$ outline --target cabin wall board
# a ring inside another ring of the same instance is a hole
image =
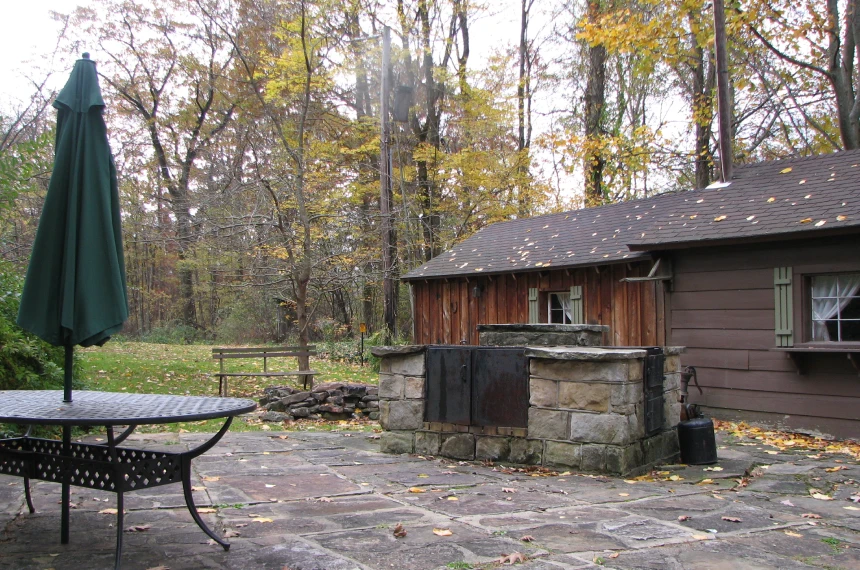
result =
[[[478,344],[477,324],[528,323],[528,288],[539,288],[539,322],[547,322],[547,293],[552,292],[565,292],[575,285],[583,286],[584,321],[589,324],[607,324],[611,331],[605,335],[604,344],[625,346],[664,344],[665,334],[663,330],[664,317],[656,312],[665,305],[663,284],[659,282],[634,283],[622,282],[621,278],[647,275],[651,262],[634,263],[572,269],[556,269],[539,272],[519,273],[464,278],[432,279],[411,282],[415,301],[416,323],[414,341],[419,344]]]
[[[775,267],[792,267],[793,275],[795,344],[803,342],[808,314],[804,275],[860,270],[860,256],[856,252],[857,237],[847,237],[680,250],[672,253],[674,276],[668,316],[669,344],[688,347],[681,363],[696,367],[703,394],[691,387],[690,399],[718,415],[730,416],[745,413],[777,414],[785,427],[819,430],[836,436],[855,437],[860,430],[860,378],[845,354],[804,355],[805,375],[798,374],[796,366],[785,353],[775,351],[773,271]]]

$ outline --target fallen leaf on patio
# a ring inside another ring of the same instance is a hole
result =
[[[836,219],[838,220],[836,221],[845,221],[847,218],[847,216],[843,215],[838,215]]]
[[[118,510],[115,508],[106,508],[108,509],[103,509],[98,512],[100,514],[107,514],[114,515],[118,514]]]
[[[619,496],[626,497],[630,496],[630,494],[628,493],[618,493]]]
[[[671,481],[678,481],[683,480],[683,478],[677,475],[671,475],[668,479]]]
[[[711,538],[709,535],[703,534],[694,534],[693,533],[692,538],[696,540],[707,540]]]
[[[219,481],[221,477],[217,476],[203,476],[201,480],[209,482]]]
[[[702,470],[707,471],[713,471],[717,472],[719,471],[723,471],[723,467],[718,466],[715,466],[711,467],[707,467]]]
[[[687,521],[691,519],[691,517],[687,515],[681,515],[676,519],[680,522],[682,522]]]
[[[416,475],[419,478],[428,478],[431,477],[427,474],[422,474],[424,473]]]
[[[436,528],[435,527],[432,531],[434,535],[441,536],[452,536],[453,532],[448,529]]]
[[[332,499],[327,497],[321,497],[316,500],[319,502],[331,503],[332,501]]]
[[[637,483],[637,481],[627,479],[629,480],[624,480],[624,482],[629,484],[633,484]]]
[[[238,528],[242,528],[248,526],[248,524],[246,523],[239,523],[235,525]]]
[[[240,536],[240,533],[236,531],[227,529],[224,533],[223,536],[225,538],[229,538],[236,537]]]
[[[837,466],[830,468],[826,468],[825,471],[828,472],[835,472],[848,469],[848,467],[840,465],[841,466]]]
[[[206,544],[212,546],[219,545],[219,543],[213,539],[208,539],[210,540],[207,540]]]
[[[801,219],[800,222],[802,224],[812,223],[812,218],[806,217],[808,218]]]
[[[823,518],[819,515],[814,513],[804,513],[801,515],[803,518],[814,519],[819,519]]]
[[[714,482],[712,479],[708,478],[706,478],[695,484],[698,485],[705,485],[714,484]]]
[[[512,488],[503,488],[502,491],[504,493],[516,493],[516,489]]]
[[[214,508],[210,508],[206,507],[208,508],[201,508],[197,509],[198,513],[215,513],[218,511]]]
[[[401,523],[397,523],[393,530],[393,535],[397,538],[402,538],[406,536],[407,532]]]
[[[827,501],[833,500],[833,498],[827,495],[820,493],[815,492],[817,493],[811,493],[812,498],[820,500]]]
[[[459,499],[458,497],[454,496],[448,496],[444,498],[449,501],[458,501]]]
[[[772,450],[765,450],[765,453],[772,455],[775,455],[779,453],[778,451]]]
[[[621,554],[617,552],[608,556],[607,558],[612,559],[618,558],[617,557]]]
[[[418,487],[410,487],[408,490],[408,492],[413,493],[423,493],[426,491],[425,490]]]
[[[737,517],[722,516],[721,519],[725,521],[730,522],[739,523],[743,520]]]
[[[776,201],[775,197],[770,197],[767,201],[767,203],[772,203]]]
[[[152,527],[149,525],[134,525],[125,529],[126,532],[144,532],[150,529]]]
[[[860,511],[860,508],[852,506],[845,506],[844,509],[854,511]]]
[[[520,540],[524,542],[532,542],[534,541],[534,537],[530,535],[526,535],[520,538]]]
[[[148,570],[170,570],[169,567],[161,565],[160,566],[152,567],[145,569]]]
[[[207,487],[203,486],[192,486],[192,491],[205,491]]]
[[[784,533],[785,534],[792,537],[802,538],[803,536],[802,534],[793,532],[788,530],[785,530]]]
[[[255,517],[257,518],[252,518],[253,522],[264,523],[273,523],[273,519],[266,517]]]
[[[523,563],[527,561],[527,557],[519,552],[514,552],[510,554],[504,554],[499,558],[493,561],[495,562],[507,565],[512,565],[518,563]]]
[[[787,167],[780,171],[781,175],[782,174],[790,173],[792,171],[792,167]]]

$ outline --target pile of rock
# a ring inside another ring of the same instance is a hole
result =
[[[366,417],[376,421],[379,417],[379,408],[378,387],[369,385],[333,382],[319,385],[308,392],[286,386],[266,388],[260,402],[260,406],[263,412],[260,417],[263,421],[280,422],[301,418],[338,420],[356,417]]]

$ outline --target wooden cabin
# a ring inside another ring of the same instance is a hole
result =
[[[732,182],[699,190],[659,195],[648,199],[493,224],[402,278],[411,285],[414,311],[414,341],[423,344],[477,344],[477,324],[544,322],[604,324],[611,328],[604,341],[606,345],[686,345],[681,364],[695,366],[703,393],[691,389],[691,400],[716,417],[745,419],[781,427],[849,437],[860,436],[860,193],[860,150],[822,156],[761,163],[737,168]]]

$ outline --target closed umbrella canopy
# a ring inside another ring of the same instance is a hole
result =
[[[29,264],[18,317],[18,324],[52,344],[67,346],[67,355],[72,346],[101,345],[122,327],[128,312],[116,170],[109,146],[103,114],[104,106],[94,62],[85,53],[76,63],[67,83],[53,104],[58,110],[54,166]],[[70,383],[70,371],[66,370],[67,378]]]

